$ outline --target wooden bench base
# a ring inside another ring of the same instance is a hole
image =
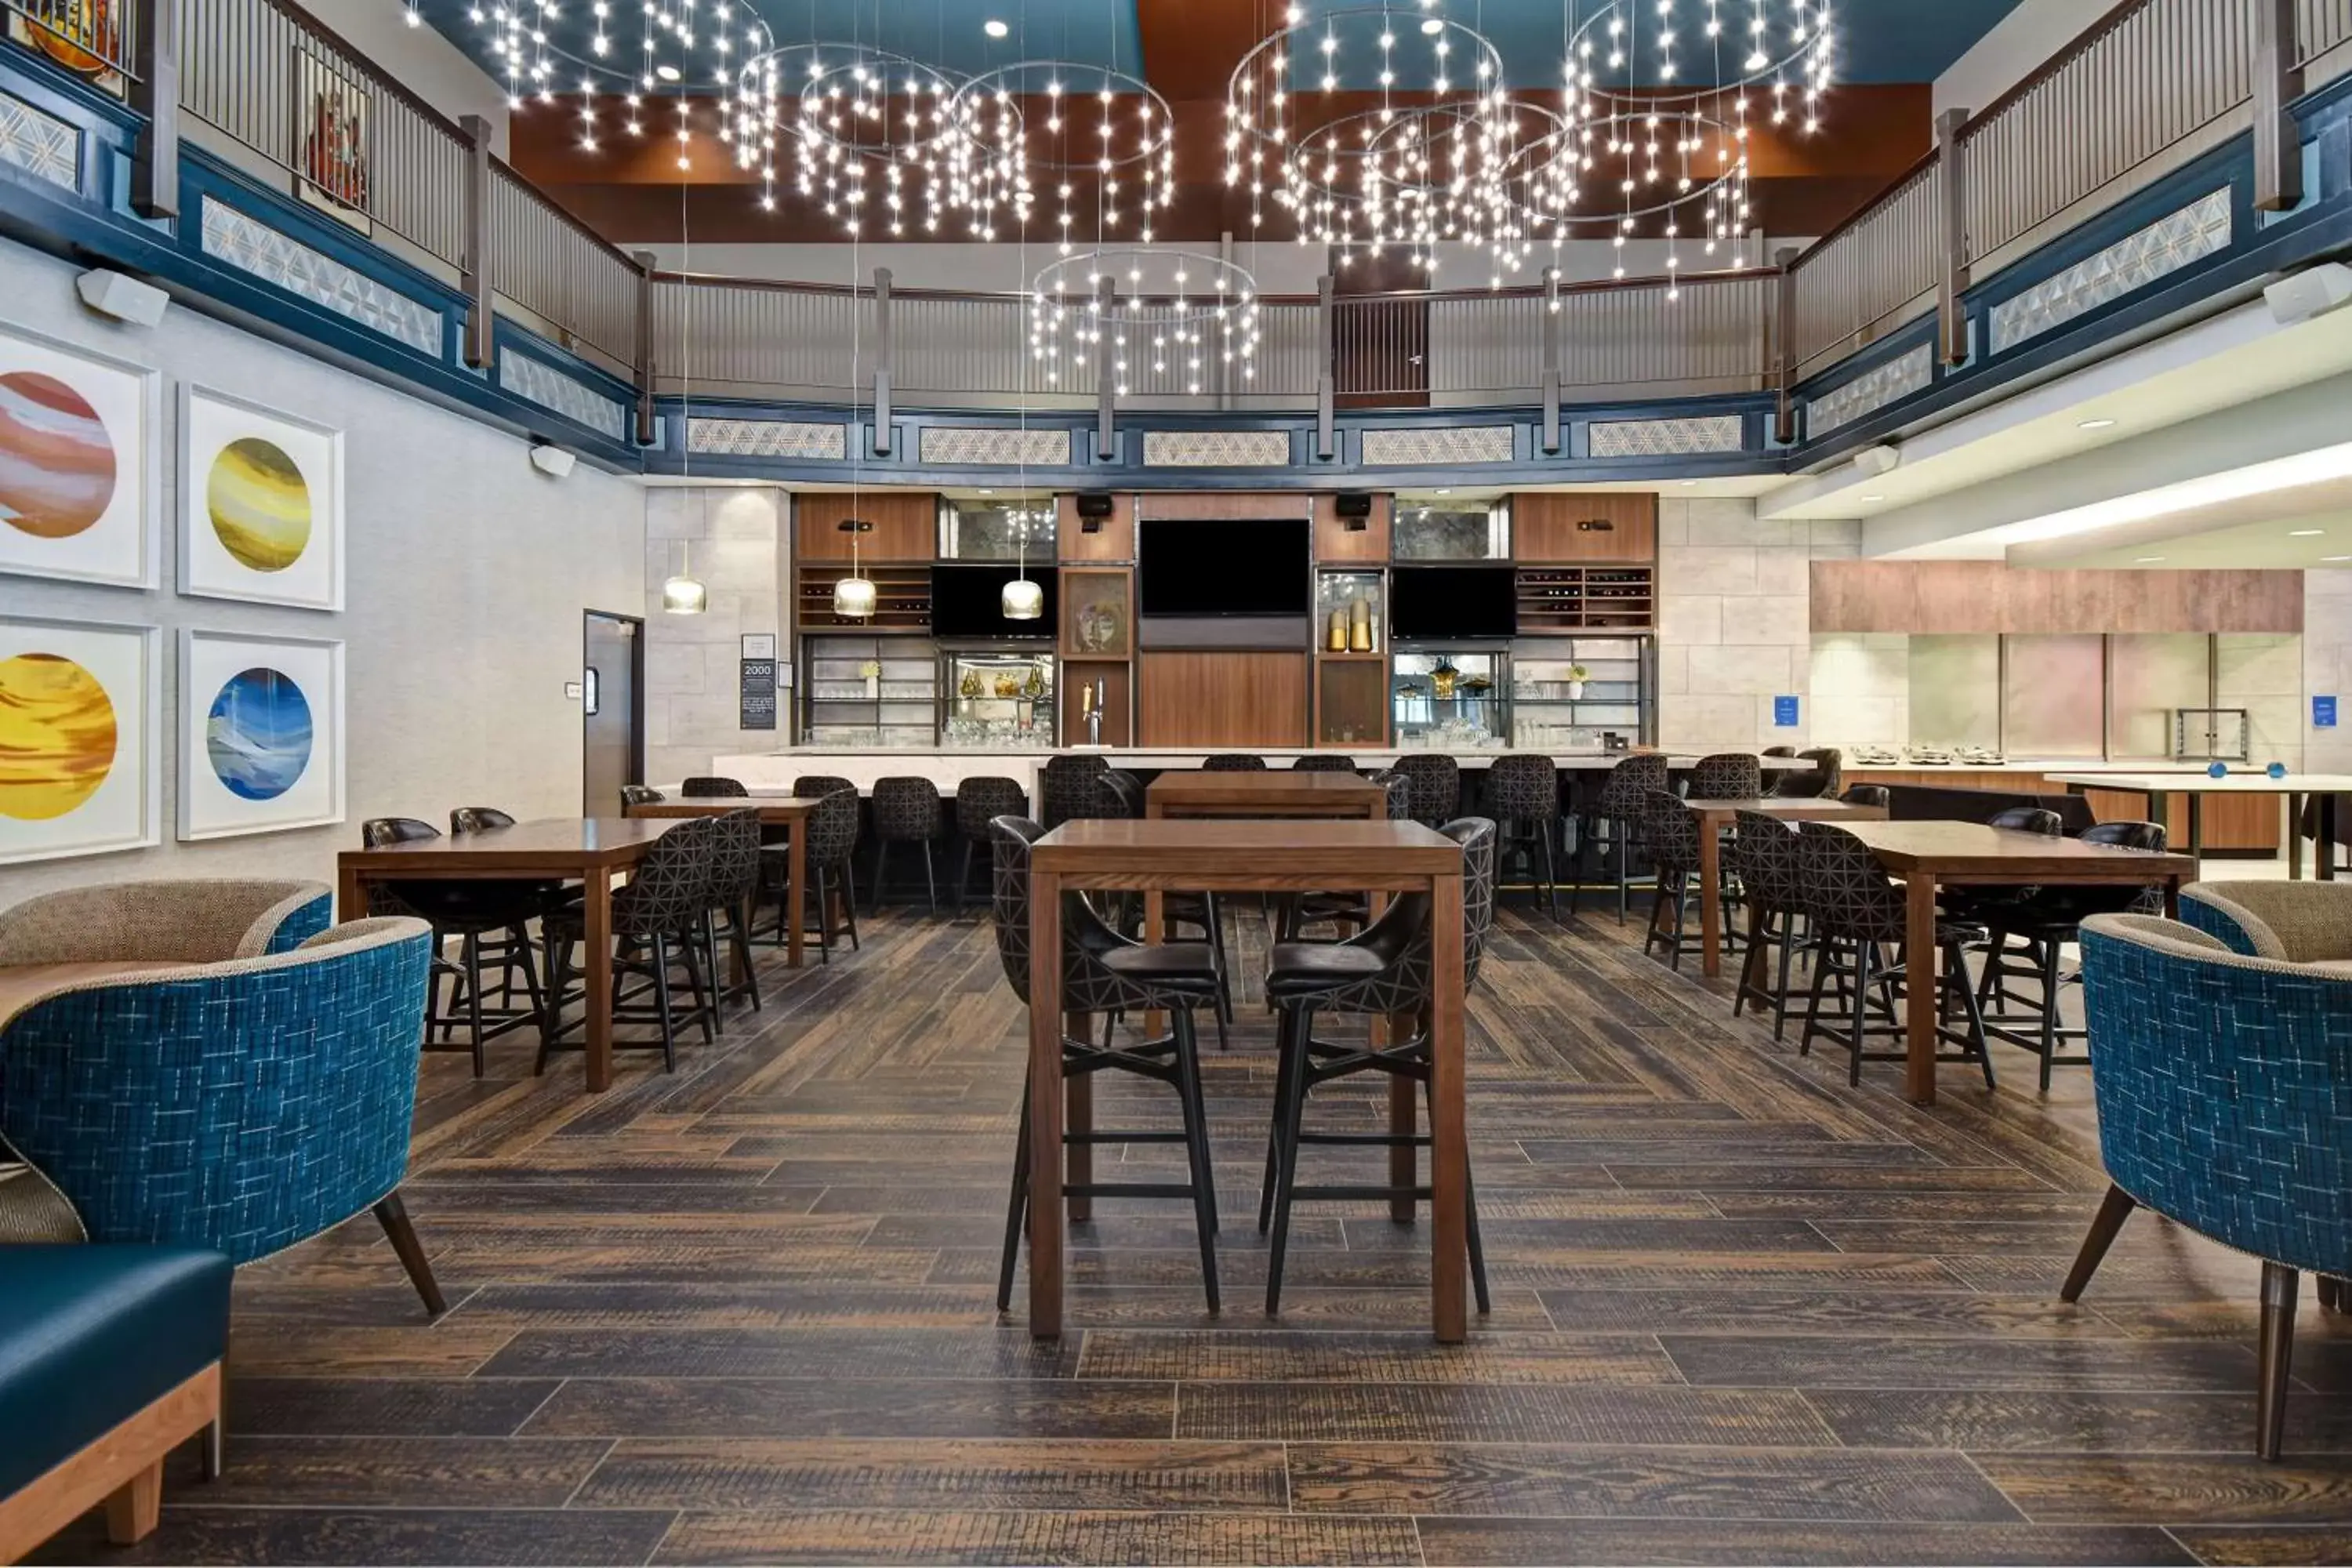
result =
[[[205,1368],[0,1503],[0,1563],[15,1563],[89,1510],[104,1502],[109,1539],[119,1545],[134,1542],[153,1531],[159,1520],[163,1462],[172,1448],[213,1423],[221,1410],[221,1376],[218,1363]]]

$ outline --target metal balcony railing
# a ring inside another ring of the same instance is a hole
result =
[[[2026,81],[1967,122],[1939,126],[1938,149],[1786,268],[1535,289],[1263,300],[1251,370],[1153,366],[1137,353],[1108,391],[1120,406],[1285,409],[1342,402],[1434,405],[1781,390],[1939,306],[1949,313],[1969,278],[2156,178],[2249,121],[2264,89],[2352,44],[2352,0],[2292,0],[2294,34],[2266,57],[2257,26],[2266,0],[2138,0],[2115,10]],[[845,402],[873,394],[882,369],[895,395],[946,405],[1104,405],[1106,368],[1091,352],[1037,353],[1021,296],[898,290],[883,310],[876,290],[649,272],[479,148],[480,123],[452,124],[286,0],[143,0],[121,6],[120,32],[88,37],[129,68],[143,5],[176,5],[179,101],[188,116],[286,180],[292,191],[515,313],[650,392]],[[74,37],[98,0],[0,0]]]

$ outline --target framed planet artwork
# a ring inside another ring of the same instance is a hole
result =
[[[181,637],[177,837],[183,841],[322,826],[344,820],[343,717],[343,646],[341,642],[183,629]]]
[[[243,600],[332,611],[343,608],[343,547],[342,437],[340,432],[199,386],[183,385],[180,397],[180,590],[184,595]]]
[[[149,588],[156,580],[155,528],[162,377],[159,373],[10,325],[0,325],[0,573]]]
[[[153,628],[0,616],[0,862],[18,862],[142,847],[160,842],[160,796],[154,709],[160,689],[160,635]]]

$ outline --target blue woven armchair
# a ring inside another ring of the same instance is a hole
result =
[[[2233,952],[2218,938],[2179,922],[2137,915],[2097,915],[2083,922],[2081,940],[2089,1038],[2102,1158],[2112,1184],[2060,1294],[2076,1300],[2131,1210],[2142,1204],[2199,1233],[2262,1259],[2256,1451],[2264,1459],[2279,1456],[2300,1270],[2320,1274],[2322,1308],[2343,1310],[2352,1264],[2352,976]]]
[[[431,930],[412,917],[354,921],[311,936],[285,952],[63,984],[0,1023],[0,1142],[47,1180],[93,1241],[171,1243],[216,1248],[240,1265],[289,1247],[372,1207],[431,1314],[446,1310],[396,1191],[405,1171],[425,1001]],[[44,960],[60,963],[121,955],[82,949]],[[277,945],[290,921],[253,940]]]

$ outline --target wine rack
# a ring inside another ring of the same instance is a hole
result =
[[[1521,568],[1517,574],[1517,624],[1521,637],[1590,630],[1635,630],[1651,628],[1655,617],[1654,569],[1645,566],[1628,567],[1556,567]]]

